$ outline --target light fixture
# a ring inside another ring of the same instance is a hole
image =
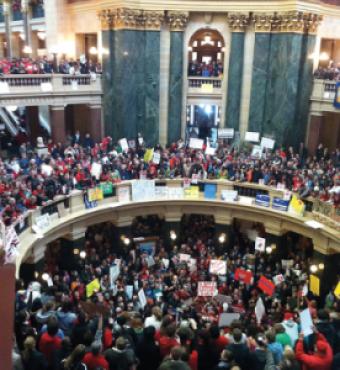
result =
[[[218,47],[220,47],[221,49],[222,45],[221,41],[218,41],[217,45],[218,43]]]
[[[272,247],[271,246],[267,246],[266,248],[266,252],[267,254],[271,254],[272,252]]]
[[[80,252],[78,248],[77,248],[73,250],[74,255],[78,255]]]
[[[124,51],[123,54],[124,56],[128,56],[129,55],[128,51]]]
[[[47,281],[49,278],[49,274],[47,273],[43,273],[42,276],[42,280]]]
[[[46,38],[46,32],[42,31],[38,31],[37,33],[37,37],[41,40],[45,40]]]
[[[13,105],[9,106],[8,106],[5,108],[9,111],[14,112],[16,111],[18,107]]]
[[[39,276],[39,274],[36,270],[34,273],[34,277],[37,279]]]
[[[223,53],[227,50],[226,49],[225,47],[222,47],[221,50]]]
[[[313,265],[310,266],[310,270],[312,273],[316,273],[318,269],[318,267],[317,266],[313,264]]]
[[[204,110],[207,115],[210,115],[212,112],[212,106],[210,105],[205,105]]]
[[[32,49],[29,45],[25,45],[22,51],[24,51],[22,52],[26,54],[30,54],[32,53]]]
[[[89,48],[89,53],[92,55],[97,55],[98,53],[97,47],[93,46]]]
[[[221,233],[218,238],[219,243],[223,244],[226,240],[226,235],[225,233]]]
[[[219,62],[222,58],[222,53],[218,52],[217,55],[217,59]]]
[[[79,258],[85,259],[86,257],[86,252],[85,251],[81,251],[79,255],[81,257]]]
[[[208,44],[208,45],[212,45],[213,47],[214,43],[211,39],[211,36],[207,34],[208,35],[205,35],[204,39],[201,43],[202,46]]]
[[[130,239],[126,237],[123,239],[123,241],[125,245],[129,245],[130,243]]]
[[[193,49],[190,45],[188,48],[189,53],[190,51],[191,53]]]
[[[198,45],[198,41],[197,40],[193,41],[193,45],[192,43],[193,47],[197,47]]]
[[[271,244],[272,251],[273,250],[275,250],[277,246],[275,245],[277,244]]]
[[[324,270],[324,264],[322,263],[321,262],[318,266],[318,267],[320,270]]]
[[[170,233],[170,239],[172,240],[176,240],[177,238],[176,232],[173,230],[171,230]]]
[[[192,52],[192,61],[196,61],[197,59],[197,52]]]
[[[321,52],[320,56],[319,57],[319,61],[328,61],[330,59],[329,54],[325,52]]]

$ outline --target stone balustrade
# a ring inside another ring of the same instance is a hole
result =
[[[204,94],[221,95],[222,93],[222,77],[188,77],[188,94]]]
[[[340,112],[334,108],[333,103],[335,95],[335,81],[316,79],[314,79],[313,86],[312,94],[310,99],[311,101],[311,107],[310,111],[314,113],[317,112]]]
[[[125,188],[131,196],[132,181],[126,181],[116,184],[112,195],[98,202],[96,207],[86,209],[84,201],[84,191],[75,190],[69,197],[60,196],[43,207],[27,213],[15,226],[21,242],[17,264],[17,276],[21,263],[27,261],[34,249],[39,249],[57,238],[76,233],[77,229],[83,229],[95,223],[110,221],[119,226],[128,226],[132,224],[133,218],[140,215],[157,214],[171,222],[179,222],[183,214],[193,213],[214,215],[216,224],[231,224],[234,218],[263,223],[267,233],[275,235],[282,235],[288,231],[292,231],[313,239],[314,249],[323,254],[340,253],[340,241],[339,222],[332,218],[333,225],[329,225],[327,215],[323,214],[324,220],[319,217],[321,208],[319,200],[316,208],[319,212],[308,212],[302,217],[289,213],[255,205],[255,197],[257,193],[267,194],[271,197],[283,197],[283,191],[278,189],[257,184],[247,183],[237,183],[224,180],[206,180],[198,183],[201,189],[205,183],[217,184],[216,199],[206,199],[201,191],[196,199],[185,196],[181,198],[157,197],[135,201],[118,201],[118,192]],[[156,180],[156,187],[183,187],[184,183],[182,179]],[[239,200],[228,202],[221,199],[222,190],[237,190],[240,196]],[[37,222],[37,218],[46,214],[50,215],[50,224],[38,233],[34,226]],[[318,230],[309,226],[304,222],[315,219],[323,224]]]
[[[94,103],[94,98],[96,104],[101,104],[101,98],[102,92],[101,79],[100,75],[93,76],[89,75],[73,75],[51,74],[37,74],[29,75],[26,74],[22,75],[6,75],[0,76],[0,106],[12,105],[21,106],[26,106],[46,104],[51,105],[86,103]]]

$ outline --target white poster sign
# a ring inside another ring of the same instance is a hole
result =
[[[147,199],[154,199],[155,197],[155,180],[136,180],[132,182],[132,200],[135,201],[141,201]]]
[[[189,262],[189,261],[191,257],[189,254],[187,254],[181,253],[180,255],[179,253],[179,258],[180,262]]]
[[[160,153],[156,152],[154,152],[153,157],[152,163],[153,162],[155,164],[159,164],[160,162],[161,157]]]
[[[255,142],[255,143],[259,142],[260,135],[259,132],[246,132],[245,137],[244,141],[245,140],[247,142]]]
[[[275,285],[278,285],[284,282],[284,276],[281,274],[279,274],[275,276],[274,275],[273,280]]]
[[[222,190],[221,192],[221,196],[222,200],[232,202],[237,201],[238,196],[238,192],[233,190]]]
[[[147,302],[145,294],[143,289],[139,289],[141,290],[138,293],[138,295],[139,301],[143,309],[144,309],[145,305],[146,307]]]
[[[124,152],[128,151],[129,148],[128,143],[126,138],[123,138],[119,140],[119,144]]]
[[[264,252],[265,250],[265,245],[266,241],[265,238],[256,237],[255,244],[255,250],[257,250],[261,252]]]
[[[98,179],[99,181],[102,171],[102,165],[100,163],[94,162],[91,167],[91,176],[95,177],[97,181]]]
[[[110,281],[111,287],[113,287],[115,282],[117,279],[120,273],[120,269],[118,265],[115,265],[110,267]]]
[[[299,313],[300,317],[301,331],[304,335],[304,336],[308,336],[313,333],[313,326],[314,326],[310,312],[309,308],[306,308],[306,309],[302,311]]]
[[[232,128],[225,128],[223,129],[218,129],[218,138],[233,138],[234,136],[234,129]]]
[[[257,322],[260,323],[262,319],[265,314],[265,307],[262,298],[258,298],[258,299],[256,303],[255,310],[255,315],[257,319]]]
[[[261,139],[261,143],[260,145],[262,148],[273,149],[275,144],[275,140],[269,138],[263,137]]]
[[[211,274],[220,275],[225,275],[227,271],[227,268],[226,261],[220,260],[211,260],[210,263],[210,272]]]
[[[202,149],[204,144],[204,140],[203,139],[191,138],[190,137],[189,146],[190,148],[195,149]]]
[[[50,226],[50,215],[48,214],[44,214],[46,215],[43,215],[36,217],[35,222],[36,226],[42,231]]]
[[[130,200],[130,187],[128,186],[118,186],[117,189],[117,194],[118,202],[129,202]]]

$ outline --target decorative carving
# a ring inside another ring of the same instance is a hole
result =
[[[250,21],[251,19],[249,13],[228,13],[227,17],[227,21],[231,30],[235,32],[239,31],[243,32],[251,23]]]
[[[315,33],[319,24],[322,20],[322,16],[317,15],[308,13],[298,12],[288,12],[284,13],[275,13],[271,14],[267,13],[255,13],[252,19],[254,23],[255,27],[255,31],[260,32],[284,32]]]
[[[168,12],[167,16],[167,20],[170,26],[170,30],[175,31],[183,31],[185,28],[188,22],[189,14],[185,12]]]
[[[159,30],[164,19],[164,11],[149,11],[133,9],[124,8],[112,9],[114,10],[109,9],[103,10],[98,13],[98,15],[101,20],[102,25],[102,29],[138,29]]]

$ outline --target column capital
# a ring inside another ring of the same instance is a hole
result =
[[[167,20],[170,27],[170,31],[184,31],[187,25],[189,17],[189,13],[187,12],[183,12],[169,11],[167,14]]]
[[[11,11],[11,5],[9,0],[4,0],[3,3],[3,10],[4,16],[9,15]]]
[[[227,18],[227,22],[232,32],[244,32],[246,28],[250,25],[251,18],[249,13],[228,13]]]
[[[103,31],[104,30],[113,29],[117,30],[121,29],[144,30],[160,30],[161,25],[164,20],[164,11],[155,11],[143,10],[124,8],[118,8],[116,9],[107,9],[103,10],[98,13],[98,17],[100,18]]]

